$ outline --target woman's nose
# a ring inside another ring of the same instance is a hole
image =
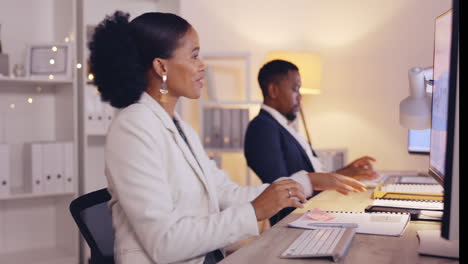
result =
[[[200,65],[199,70],[201,71],[205,71],[206,66],[202,60],[200,60]]]

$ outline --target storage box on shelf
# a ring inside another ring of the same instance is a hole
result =
[[[203,143],[206,150],[210,152],[241,152],[243,148],[243,139],[249,120],[249,109],[228,107],[223,108],[219,107],[203,107]]]
[[[85,88],[86,97],[86,109],[85,113],[86,119],[86,134],[89,136],[105,136],[112,121],[117,111],[116,109],[112,107],[109,103],[102,101],[97,87],[91,84],[87,84]]]
[[[342,168],[346,165],[347,159],[347,149],[345,148],[328,148],[326,149],[317,149],[315,150],[318,157],[322,164],[324,171],[329,172],[335,171]]]

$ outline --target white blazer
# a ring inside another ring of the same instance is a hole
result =
[[[259,234],[255,212],[250,202],[269,185],[241,187],[234,182],[208,158],[195,131],[175,114],[195,154],[197,161],[175,126],[172,119],[156,101],[145,92],[140,101],[122,110],[114,121],[108,133],[105,151],[107,185],[112,198],[109,204],[112,212],[113,224],[115,231],[115,244],[114,248],[116,263],[123,264],[186,263],[203,263],[205,254],[243,239]]]

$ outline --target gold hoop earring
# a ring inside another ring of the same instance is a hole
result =
[[[167,82],[167,75],[165,74],[163,74],[162,78],[162,82],[160,90],[159,90],[161,94],[161,102],[167,102],[167,95],[168,91],[167,86],[166,80]]]

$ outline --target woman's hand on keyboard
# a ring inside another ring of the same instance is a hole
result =
[[[294,180],[290,179],[283,180],[274,182],[263,191],[252,203],[255,210],[256,216],[258,221],[261,221],[270,218],[282,209],[288,207],[303,208],[302,203],[305,203],[306,197],[302,186]]]
[[[350,192],[359,192],[366,191],[366,186],[360,182],[350,177],[342,175],[335,173],[309,173],[309,178],[312,184],[313,190],[335,190],[341,193],[346,195]]]

